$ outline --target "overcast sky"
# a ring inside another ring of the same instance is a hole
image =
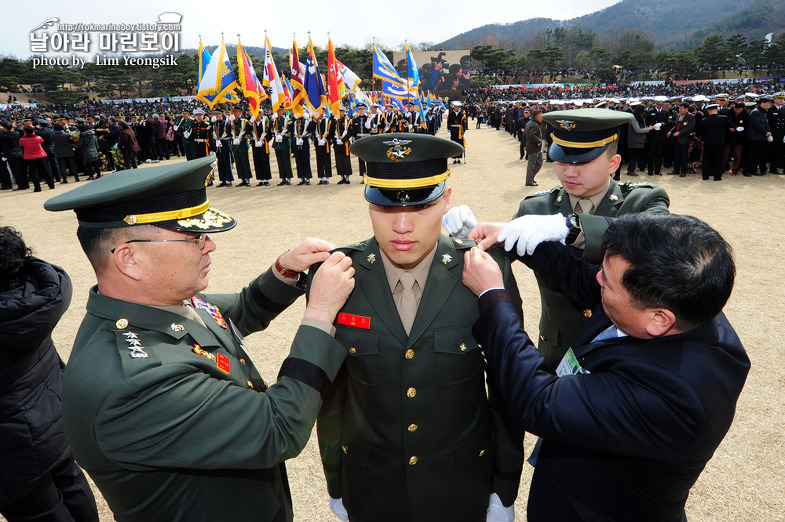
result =
[[[421,42],[439,42],[476,27],[492,23],[509,23],[537,17],[568,19],[594,12],[614,4],[620,0],[571,0],[536,2],[501,0],[485,3],[474,0],[460,0],[397,2],[403,7],[393,10],[388,7],[392,2],[366,1],[292,0],[254,2],[243,8],[245,2],[233,1],[220,4],[213,0],[193,0],[178,2],[155,0],[134,0],[124,3],[98,0],[88,0],[77,5],[59,0],[34,0],[28,8],[22,6],[7,18],[7,23],[0,36],[0,55],[28,58],[31,54],[30,32],[47,19],[57,17],[60,23],[154,23],[162,12],[175,12],[182,15],[181,48],[197,47],[200,33],[206,46],[218,45],[222,31],[227,43],[236,43],[238,32],[245,46],[263,46],[265,28],[274,47],[291,47],[293,32],[300,47],[306,44],[309,30],[315,46],[326,48],[328,31],[335,46],[363,47],[375,38],[377,43],[395,49],[406,40],[413,44]],[[232,7],[229,12],[220,6]]]

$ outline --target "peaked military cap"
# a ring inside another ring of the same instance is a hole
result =
[[[399,133],[391,133],[366,137],[353,143],[350,147],[350,152],[365,161],[367,165],[365,196],[366,200],[377,205],[402,207],[426,204],[439,198],[444,192],[450,172],[447,166],[447,159],[463,155],[464,147],[452,141],[425,134]]]
[[[207,197],[206,185],[210,178],[215,159],[209,157],[175,164],[133,170],[119,174],[111,174],[48,200],[44,205],[45,209],[52,211],[74,210],[80,225],[89,228],[116,228],[150,224],[177,231],[197,233],[226,231],[234,227],[237,222],[226,214],[210,207]]]
[[[550,157],[556,161],[574,164],[586,163],[600,156],[608,147],[611,142],[618,141],[620,126],[634,119],[631,113],[594,108],[587,108],[565,111],[553,111],[544,114],[542,118],[553,130],[553,143],[549,150]]]

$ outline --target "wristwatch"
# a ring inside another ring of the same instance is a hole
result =
[[[570,213],[566,218],[568,228],[568,232],[565,241],[568,246],[575,242],[582,230],[581,228],[580,219],[577,213]]]

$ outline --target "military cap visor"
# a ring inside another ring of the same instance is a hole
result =
[[[398,133],[392,133],[367,137],[352,144],[349,151],[366,162],[367,172],[365,179],[365,199],[371,203],[383,206],[395,206],[400,207],[422,205],[434,201],[443,195],[450,172],[447,165],[448,158],[457,157],[463,154],[463,147],[455,142],[424,134]]]
[[[553,143],[549,150],[550,157],[555,161],[573,164],[587,163],[597,158],[607,150],[611,143],[618,140],[620,126],[632,120],[634,116],[630,113],[595,108],[588,108],[566,111],[553,111],[545,114],[541,117],[552,129]]]
[[[49,200],[44,205],[45,209],[52,211],[74,210],[81,226],[92,228],[117,228],[138,225],[153,225],[181,232],[198,233],[220,232],[233,228],[236,224],[235,220],[221,211],[210,208],[206,189],[215,159],[208,157],[177,164],[140,169],[106,176]]]

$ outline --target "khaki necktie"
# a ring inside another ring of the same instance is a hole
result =
[[[590,214],[593,209],[593,204],[590,199],[581,199],[576,203],[575,212],[578,213]]]
[[[415,277],[409,272],[404,272],[399,281],[402,287],[402,293],[398,309],[401,321],[408,336],[415,318],[417,310],[416,296],[414,290],[414,285],[417,283]]]

